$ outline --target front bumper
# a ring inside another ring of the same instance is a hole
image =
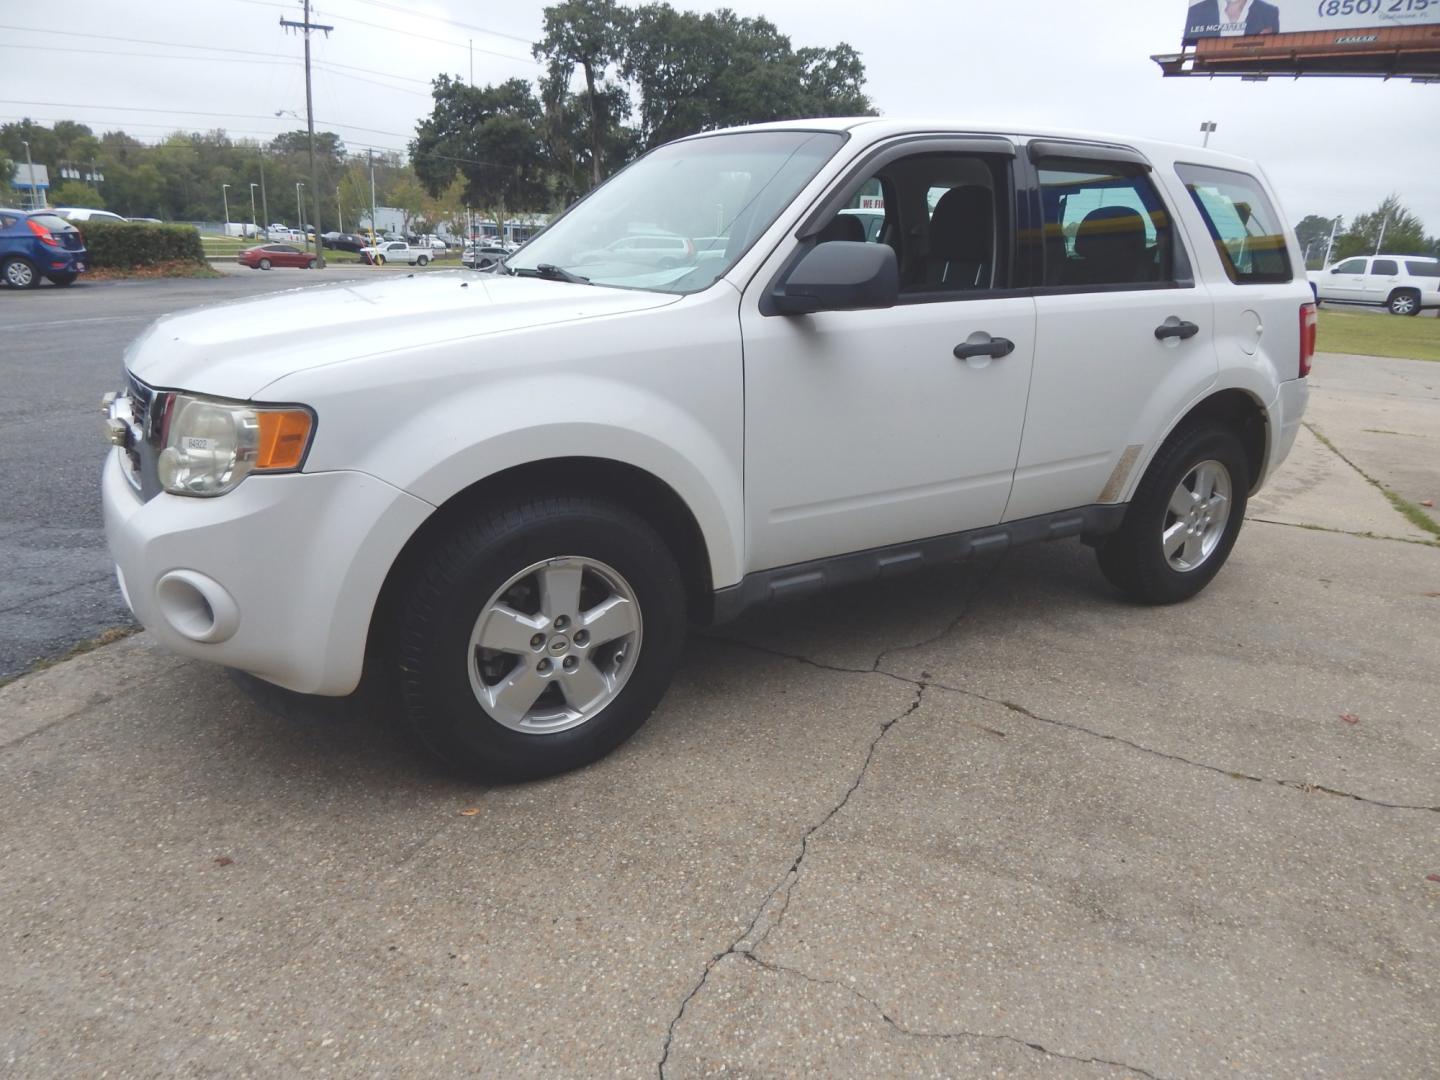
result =
[[[293,691],[337,696],[351,692],[360,680],[371,616],[384,580],[405,542],[432,511],[432,506],[366,473],[332,472],[250,477],[226,496],[204,499],[162,494],[144,502],[125,477],[117,448],[106,458],[102,486],[106,535],[125,599],[141,624],[166,646],[182,654],[240,669]]]

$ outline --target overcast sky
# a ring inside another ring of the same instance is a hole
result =
[[[765,14],[799,46],[848,42],[863,54],[871,97],[887,116],[940,116],[977,122],[1094,129],[1199,143],[1202,120],[1219,122],[1211,146],[1261,160],[1277,186],[1288,217],[1364,213],[1395,190],[1434,235],[1440,231],[1440,86],[1373,79],[1235,80],[1163,79],[1149,55],[1178,50],[1187,0],[1151,0],[1117,5],[1056,0],[1006,2],[879,0],[861,4],[820,0],[738,0],[730,5],[743,15]],[[236,135],[267,136],[299,125],[281,109],[305,115],[299,40],[280,31],[278,18],[298,13],[299,4],[268,0],[151,0],[121,5],[109,0],[72,0],[57,10],[24,0],[0,0],[0,118],[77,119],[103,130],[119,127],[150,140],[169,130],[223,127]],[[316,43],[316,116],[354,147],[402,148],[429,104],[425,84],[438,72],[469,76],[469,39],[474,39],[474,78],[483,82],[538,73],[527,43],[540,32],[544,1],[412,3],[407,0],[330,0],[317,6],[317,21],[335,24],[335,34]]]

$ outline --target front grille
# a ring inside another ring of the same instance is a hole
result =
[[[124,422],[128,429],[122,449],[122,461],[127,479],[146,502],[160,492],[157,467],[164,427],[164,412],[169,396],[158,392],[127,371],[125,389],[112,408],[112,415]]]

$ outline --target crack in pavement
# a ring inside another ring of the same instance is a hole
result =
[[[1008,1034],[967,1031],[941,1032],[918,1030],[906,1026],[889,1014],[881,1004],[854,987],[840,981],[817,977],[804,971],[762,958],[749,951],[741,951],[737,954],[762,968],[777,974],[797,977],[813,984],[843,990],[873,1009],[890,1029],[905,1037],[943,1041],[954,1040],[973,1040],[1010,1043],[1047,1056],[1084,1064],[1104,1065],[1122,1069],[1153,1080],[1161,1080],[1157,1075],[1143,1068],[1115,1060],[1098,1057],[1083,1057],[1051,1049],[1038,1042]]]
[[[924,684],[932,688],[982,700],[1039,722],[1084,734],[1101,740],[1114,742],[1152,756],[1211,772],[1241,781],[1273,784],[1309,794],[1317,792],[1388,809],[1440,812],[1440,805],[1408,804],[1390,802],[1309,782],[1245,773],[1148,747],[1122,736],[1093,729],[1072,721],[1043,716],[1019,704],[1006,700],[991,697],[973,690],[931,681]]]
[[[904,711],[882,723],[878,732],[870,742],[863,760],[852,782],[835,805],[802,835],[799,850],[781,879],[766,893],[743,931],[723,950],[713,955],[705,965],[699,978],[686,995],[669,1023],[658,1066],[659,1077],[663,1080],[676,1031],[690,1003],[704,987],[715,967],[727,957],[749,952],[741,946],[755,930],[777,893],[786,890],[780,914],[788,907],[790,895],[797,880],[812,837],[841,811],[861,784],[873,760],[879,743],[893,727],[920,707],[925,689],[919,686],[912,701]]]

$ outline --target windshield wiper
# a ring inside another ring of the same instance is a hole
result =
[[[579,284],[590,284],[590,279],[567,270],[555,264],[549,263],[541,263],[532,269],[526,268],[506,268],[512,273],[522,276],[528,276]]]

